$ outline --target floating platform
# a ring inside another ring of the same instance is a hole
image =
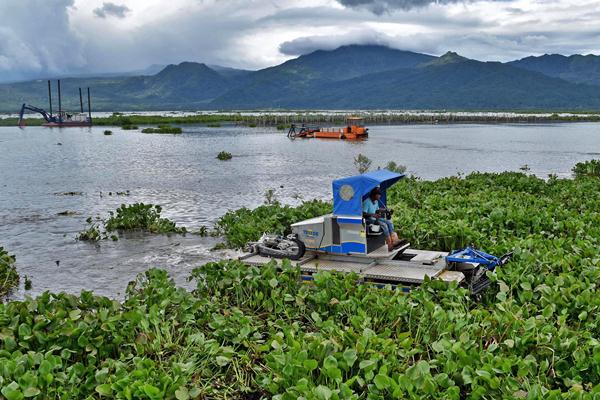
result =
[[[460,283],[466,278],[462,272],[447,270],[445,258],[449,253],[444,252],[430,251],[407,248],[401,248],[389,253],[386,246],[366,256],[353,255],[343,256],[312,252],[306,254],[301,260],[291,261],[292,265],[299,267],[305,280],[311,280],[313,275],[320,271],[335,271],[341,273],[356,273],[363,282],[381,285],[404,286],[413,286],[422,284],[426,279],[438,279],[448,282],[454,281]],[[249,253],[242,256],[238,259],[252,266],[262,266],[274,260],[280,265],[282,260],[263,256],[257,254]]]

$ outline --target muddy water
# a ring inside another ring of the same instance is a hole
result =
[[[75,241],[76,234],[85,228],[87,216],[105,215],[123,203],[144,202],[164,205],[164,215],[193,230],[212,223],[227,210],[245,206],[253,207],[263,202],[265,190],[274,189],[278,200],[291,203],[311,198],[328,198],[332,178],[354,173],[353,158],[359,153],[366,154],[378,166],[392,160],[408,166],[410,172],[425,179],[478,171],[517,170],[526,163],[531,172],[545,177],[549,172],[568,177],[575,162],[600,156],[600,124],[526,125],[374,126],[368,141],[357,143],[316,140],[288,140],[282,133],[270,128],[258,128],[185,126],[183,135],[151,135],[111,128],[113,135],[103,136],[104,127],[57,129],[30,127],[24,130],[0,127],[0,244],[16,255],[18,271],[33,280],[33,290],[26,292],[22,287],[13,294],[14,299],[48,290],[76,293],[84,289],[113,297],[120,297],[130,280],[149,267],[166,268],[178,283],[184,285],[191,269],[208,261],[224,257],[223,253],[209,251],[217,239],[195,236],[128,236],[116,242],[106,241],[97,245]],[[233,153],[234,159],[226,162],[216,161],[215,156],[221,149]]]

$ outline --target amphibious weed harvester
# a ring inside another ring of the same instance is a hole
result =
[[[471,247],[452,252],[434,251],[412,249],[409,242],[404,241],[390,252],[387,247],[383,233],[377,222],[371,222],[363,217],[362,202],[376,186],[381,191],[380,206],[387,210],[386,190],[405,176],[386,170],[379,170],[333,181],[333,213],[291,224],[291,234],[284,236],[266,234],[258,241],[247,244],[248,252],[239,259],[253,265],[263,265],[274,259],[288,258],[302,270],[303,279],[311,280],[313,274],[320,270],[337,271],[343,273],[356,273],[363,282],[379,285],[392,285],[406,291],[428,279],[437,279],[448,282],[454,281],[469,288],[473,294],[478,294],[492,283],[487,274],[508,261],[513,253],[497,257]]]

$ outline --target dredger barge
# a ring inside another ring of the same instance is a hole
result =
[[[298,138],[310,138],[333,139],[358,140],[364,139],[368,137],[368,129],[364,125],[364,119],[357,117],[350,117],[346,119],[346,126],[342,127],[333,127],[325,128],[314,125],[309,125],[303,124],[299,126],[292,124],[287,134],[288,137],[293,139]]]
[[[435,279],[447,282],[455,282],[468,288],[472,294],[478,294],[491,284],[488,273],[492,273],[510,259],[512,253],[497,257],[471,247],[450,252],[413,249],[407,241],[400,241],[392,251],[388,250],[383,233],[376,221],[372,222],[363,216],[362,202],[376,186],[381,191],[380,206],[387,210],[386,190],[405,176],[386,170],[380,170],[333,181],[333,213],[291,224],[291,234],[284,236],[266,234],[257,242],[248,243],[247,252],[239,258],[246,263],[257,266],[265,265],[273,260],[290,259],[292,264],[300,268],[304,280],[311,280],[317,271],[336,271],[342,273],[356,273],[362,282],[381,286],[390,285],[406,292],[428,280]]]

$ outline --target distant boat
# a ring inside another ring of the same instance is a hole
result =
[[[26,125],[24,117],[24,114],[26,110],[32,111],[41,114],[46,122],[47,123],[41,124],[46,127],[88,127],[92,126],[91,106],[90,88],[87,88],[88,106],[88,111],[86,115],[83,110],[83,100],[81,88],[79,88],[80,106],[80,113],[72,113],[62,110],[61,97],[61,91],[60,80],[58,80],[58,92],[59,110],[57,114],[53,114],[52,109],[52,104],[51,83],[48,79],[49,112],[43,109],[23,103],[19,116],[19,127],[23,127]]]
[[[348,117],[346,120],[346,126],[342,128],[323,128],[316,126],[308,126],[304,124],[296,132],[296,124],[292,124],[288,132],[287,136],[293,139],[297,137],[302,138],[314,138],[335,139],[358,140],[366,138],[368,135],[368,129],[364,125],[364,119],[357,117]]]

